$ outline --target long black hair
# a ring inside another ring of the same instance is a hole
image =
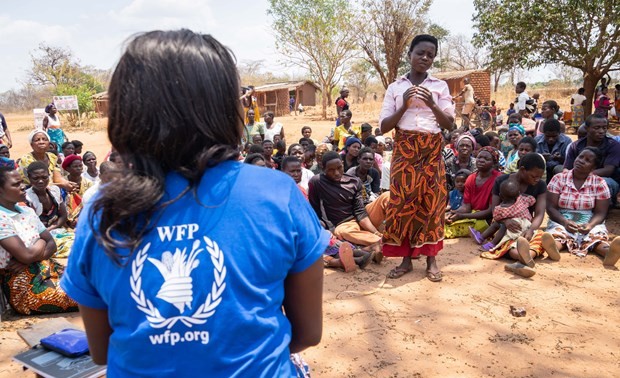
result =
[[[141,242],[144,235],[154,227],[156,212],[174,200],[158,205],[164,194],[165,177],[168,172],[176,171],[189,181],[189,185],[178,198],[189,191],[196,189],[205,170],[227,160],[237,160],[239,153],[236,147],[241,139],[243,120],[239,94],[239,82],[235,59],[229,50],[209,35],[203,35],[184,29],[175,31],[152,31],[137,36],[129,43],[112,76],[109,88],[109,105],[108,136],[114,148],[122,156],[124,172],[115,184],[102,187],[102,194],[95,203],[90,222],[93,228],[95,214],[100,214],[100,223],[95,235],[110,257],[119,264],[121,257],[114,251],[118,248],[136,249]]]

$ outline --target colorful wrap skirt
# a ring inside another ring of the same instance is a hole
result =
[[[391,163],[390,186],[390,196],[386,211],[386,227],[383,236],[384,241],[383,254],[389,257],[414,257],[418,255],[435,256],[443,247],[446,199],[447,193],[444,163],[442,157],[442,133],[435,134],[397,129],[395,139],[395,145]]]
[[[64,271],[64,267],[52,259],[29,264],[24,270],[17,274],[12,273],[7,269],[3,270],[0,277],[3,290],[7,297],[10,305],[16,312],[24,315],[67,312],[78,310],[77,303],[70,298],[59,285],[60,279]]]
[[[549,220],[546,231],[552,235],[555,240],[566,246],[569,252],[578,256],[582,257],[586,256],[588,252],[593,250],[600,242],[605,245],[609,244],[608,232],[604,223],[595,226],[585,235],[579,232],[571,233],[564,226]],[[573,210],[561,209],[560,212],[565,218],[573,221],[578,224],[585,224],[590,221],[593,215],[593,210]]]

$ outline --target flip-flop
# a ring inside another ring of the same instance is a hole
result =
[[[488,242],[484,244],[481,247],[482,250],[488,252],[492,250],[495,246],[492,242]]]
[[[537,272],[535,270],[519,262],[514,262],[516,263],[506,264],[505,266],[505,270],[516,274],[522,277],[527,278],[534,276]]]
[[[405,269],[398,267],[391,269],[390,271],[387,275],[387,278],[394,279],[400,278],[401,277],[407,273],[411,272],[412,271],[412,267],[408,269]]]
[[[546,252],[550,260],[556,261],[560,261],[561,256],[557,247],[555,240],[551,234],[545,231],[541,236],[541,246]]]
[[[434,282],[438,282],[442,281],[443,277],[443,273],[441,271],[434,273],[433,273],[428,270],[426,272],[426,276],[429,281]]]
[[[473,227],[469,227],[469,231],[471,236],[476,242],[476,243],[481,245],[482,244],[484,243],[484,239],[482,237],[481,233],[474,228]]]
[[[605,256],[603,261],[603,265],[607,267],[614,267],[617,262],[620,258],[620,237],[616,237],[612,242],[608,251]]]
[[[339,249],[339,258],[344,268],[345,272],[354,272],[357,268],[353,255],[353,249],[349,243],[342,243]]]

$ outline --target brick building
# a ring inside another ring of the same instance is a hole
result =
[[[464,79],[468,77],[470,79],[470,83],[474,89],[474,95],[476,99],[480,99],[484,105],[485,102],[491,103],[491,82],[490,73],[485,70],[467,70],[465,71],[454,71],[433,73],[433,76],[446,81],[450,90],[451,95],[454,97],[460,93],[464,86]],[[459,98],[454,100],[458,104],[463,102],[462,98]]]
[[[316,106],[316,92],[320,89],[317,85],[310,81],[296,81],[292,82],[275,83],[256,86],[254,95],[257,99],[258,104],[261,114],[268,110],[273,111],[276,116],[289,115],[289,102],[291,95],[296,99],[295,106],[296,109],[300,101],[303,106]]]

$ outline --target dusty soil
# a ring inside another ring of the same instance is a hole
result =
[[[616,269],[604,269],[600,258],[593,256],[582,258],[564,254],[560,262],[539,261],[536,267],[537,275],[530,279],[519,278],[504,271],[505,261],[491,261],[480,258],[475,246],[469,239],[447,240],[438,260],[445,276],[442,283],[432,283],[425,278],[423,261],[416,262],[414,271],[397,280],[386,280],[386,273],[398,264],[398,259],[389,259],[381,265],[371,265],[366,270],[348,274],[331,270],[325,273],[323,341],[319,345],[302,353],[316,377],[563,377],[614,377],[620,370],[620,331],[618,316],[620,305],[620,272]],[[0,324],[0,377],[32,377],[9,358],[27,348],[15,331],[53,316],[21,317],[9,312]],[[306,114],[276,119],[284,124],[288,142],[300,137],[301,125],[311,125],[314,139],[321,139],[334,122],[317,121],[315,116]],[[100,120],[92,131],[69,131],[69,137],[85,143],[84,151],[91,150],[102,158],[109,149],[106,134],[101,130],[106,121]],[[12,132],[16,146],[11,151],[13,158],[18,157],[29,150],[26,141],[28,130]],[[369,105],[367,110],[355,111],[356,122],[368,122],[377,126],[376,107]],[[608,226],[612,233],[620,234],[620,211],[616,210],[609,215]],[[518,318],[510,314],[510,305],[526,308],[527,316]],[[79,324],[78,314],[64,314],[71,320]],[[9,126],[19,117],[7,115]]]

